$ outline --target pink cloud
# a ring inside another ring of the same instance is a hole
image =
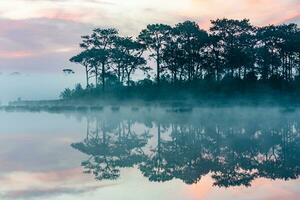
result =
[[[251,20],[254,25],[261,26],[271,24],[279,24],[284,22],[291,18],[295,17],[300,15],[300,2],[295,0],[285,0],[287,1],[279,0],[242,0],[244,1],[229,0],[224,3],[224,1],[218,0],[213,0],[209,1],[205,0],[192,0],[192,4],[187,11],[181,11],[182,15],[186,17],[186,18],[191,17],[196,20],[200,22],[206,29],[210,25],[209,22],[211,19],[222,18],[226,17],[227,18],[240,19],[247,18]]]
[[[29,57],[33,56],[34,54],[33,52],[25,51],[8,51],[0,50],[0,58],[7,59],[15,59]]]
[[[71,1],[65,1],[59,4],[53,1],[49,1],[42,3],[39,1],[31,1],[29,8],[24,8],[20,5],[15,9],[0,11],[0,38],[1,42],[0,51],[0,65],[8,69],[23,69],[26,62],[26,70],[30,67],[36,69],[57,68],[68,63],[69,56],[79,50],[78,45],[80,41],[80,36],[90,33],[95,26],[104,27],[112,26],[117,28],[126,35],[137,35],[140,30],[150,23],[165,23],[174,24],[187,19],[197,21],[200,27],[207,30],[210,26],[210,20],[223,17],[240,19],[243,18],[249,18],[253,24],[259,26],[266,25],[273,23],[277,24],[295,19],[300,16],[300,4],[298,0],[227,0],[225,4],[223,0],[166,0],[158,4],[159,0],[146,1],[130,0],[121,3],[116,0],[109,0],[115,4],[93,3],[81,0],[79,4]],[[15,20],[1,17],[7,11],[7,17],[16,16]],[[56,58],[51,61],[49,60],[55,56]],[[12,4],[13,0],[6,4]]]
[[[93,29],[93,26],[89,24],[81,23],[69,20],[63,20],[44,18],[20,20],[2,19],[0,18],[0,30],[0,39],[1,43],[0,48],[0,62],[1,72],[14,70],[23,71],[35,71],[36,69],[39,71],[61,71],[61,67],[69,64],[68,60],[80,50],[79,48],[80,36],[87,34]]]
[[[40,14],[42,18],[43,17],[51,19],[55,19],[69,21],[82,21],[82,19],[87,18],[89,14],[85,12],[68,11],[55,9],[47,9],[39,12],[39,16]]]

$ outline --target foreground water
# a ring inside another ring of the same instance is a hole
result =
[[[0,199],[79,200],[103,199],[116,200],[147,200],[160,199],[164,200],[237,199],[298,199],[300,192],[299,182],[300,166],[300,111],[296,110],[273,108],[201,108],[185,113],[173,113],[161,108],[147,108],[133,109],[124,107],[113,111],[109,108],[96,112],[73,112],[57,113],[35,112],[0,112]]]

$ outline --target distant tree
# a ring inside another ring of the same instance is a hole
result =
[[[89,53],[92,58],[93,56],[93,65],[96,83],[96,88],[98,85],[98,78],[101,73],[102,89],[104,92],[105,88],[105,76],[110,67],[111,50],[113,49],[114,45],[114,40],[117,36],[119,32],[115,29],[110,28],[106,29],[96,28],[98,29],[93,30],[93,31],[92,35],[82,36],[82,43],[79,45],[83,48],[87,50],[90,50]],[[99,66],[101,72],[100,74],[99,72]]]
[[[297,36],[299,33],[299,29],[296,24],[285,24],[276,26],[272,25],[264,27],[259,28],[257,34],[258,41],[258,45],[261,50],[260,53],[263,53],[263,55],[258,54],[256,57],[259,59],[259,63],[264,72],[263,76],[266,77],[265,70],[269,71],[268,77],[274,76],[278,75],[281,76],[286,80],[291,80],[293,77],[293,70],[296,68],[299,58],[297,55],[297,50],[299,53],[299,48],[297,44]]]
[[[90,73],[93,68],[92,68],[93,66],[92,59],[89,53],[90,51],[88,50],[86,50],[77,55],[72,57],[70,60],[70,62],[78,63],[84,66],[85,68],[86,84],[87,89],[90,86],[89,81],[90,77]]]
[[[161,67],[162,61],[162,50],[163,50],[170,39],[170,33],[172,29],[169,25],[161,24],[151,24],[153,25],[148,25],[147,28],[141,31],[138,37],[139,42],[144,45],[145,45],[147,49],[149,49],[151,53],[150,56],[156,60],[156,77],[157,85],[161,84],[160,83],[160,75],[162,71],[162,65]]]
[[[143,45],[129,37],[117,37],[115,41],[115,48],[113,52],[113,59],[116,64],[117,68],[117,73],[120,80],[120,82],[125,75],[127,79],[127,85],[129,86],[130,85],[131,75],[138,69],[145,70],[149,69],[144,67],[146,63],[146,61],[142,56],[144,49],[144,45]]]
[[[292,80],[293,78],[293,70],[296,65],[298,57],[297,54],[297,50],[299,53],[299,45],[297,48],[297,43],[293,42],[297,40],[297,34],[299,34],[299,29],[296,24],[285,24],[277,26],[277,37],[278,37],[280,41],[277,45],[279,49],[282,61],[282,74],[285,80]]]
[[[268,79],[274,75],[275,74],[279,74],[279,67],[281,64],[280,57],[280,53],[278,47],[278,43],[280,42],[280,38],[278,38],[277,31],[277,27],[273,25],[269,25],[271,26],[267,26],[258,28],[257,34],[256,36],[258,41],[257,42],[257,52],[256,56],[257,62],[260,67],[263,80],[264,79]]]
[[[64,99],[68,99],[72,98],[72,90],[68,88],[66,88],[62,93],[61,91],[60,97]]]
[[[175,89],[170,85],[176,83],[176,88],[180,89],[183,93],[190,92],[196,95],[202,92],[209,94],[211,90],[217,92],[241,91],[259,84],[266,88],[270,87],[275,90],[284,91],[292,91],[296,94],[300,77],[300,30],[296,24],[271,25],[263,27],[253,27],[248,19],[238,20],[224,18],[211,21],[212,25],[208,32],[201,30],[196,22],[187,21],[171,26],[164,24],[151,24],[141,31],[136,39],[120,36],[117,30],[110,28],[93,30],[92,34],[82,37],[81,47],[83,51],[69,60],[83,65],[85,69],[86,83],[87,87],[94,87],[90,80],[95,77],[95,87],[102,87],[102,91],[109,86],[109,92],[129,86],[134,91],[145,94],[150,92],[153,97],[159,87],[175,93]],[[154,59],[156,63],[156,73],[154,81],[150,81],[151,77],[148,72],[151,68],[147,63],[148,58]],[[147,77],[140,77],[142,81],[132,81],[137,71],[142,71]],[[88,91],[96,96],[102,93],[98,90],[91,89]],[[75,89],[70,96],[75,96]]]
[[[207,43],[205,46],[205,48],[202,54],[203,56],[202,62],[204,67],[204,68],[208,74],[214,74],[214,79],[218,81],[222,78],[222,74],[225,69],[224,68],[224,59],[223,55],[224,53],[222,50],[222,46],[220,42],[220,37],[211,35],[209,35]]]
[[[200,29],[198,25],[194,22],[190,21],[185,21],[185,22],[177,24],[174,29],[174,32],[175,38],[178,44],[178,47],[182,50],[184,54],[183,61],[183,65],[187,73],[187,77],[189,81],[200,76],[201,78],[203,73],[202,71],[203,67],[201,61],[201,54],[203,49],[202,49],[208,41],[208,35],[206,31]]]
[[[255,29],[250,23],[248,19],[241,20],[223,19],[211,20],[212,26],[210,29],[211,34],[220,38],[219,42],[222,47],[223,55],[226,62],[224,67],[228,74],[229,71],[232,78],[236,70],[238,70],[238,74],[240,77],[241,73],[240,73],[242,66],[244,70],[244,74],[246,74],[247,70],[246,66],[248,65],[247,61],[251,62],[250,59],[244,59],[241,61],[235,59],[241,55],[246,56],[248,51],[250,53],[253,46],[253,39],[255,35]],[[252,70],[254,69],[252,65]]]
[[[162,59],[164,63],[164,66],[170,71],[173,83],[176,83],[178,79],[178,77],[181,81],[182,79],[184,71],[183,65],[184,67],[185,57],[184,52],[183,50],[179,48],[179,45],[177,41],[173,39],[172,39],[163,51]],[[178,76],[179,74],[179,78]]]
[[[74,74],[75,73],[72,69],[66,68],[62,70],[66,75],[70,74]]]
[[[263,80],[267,80],[271,77],[276,73],[279,71],[277,69],[279,65],[280,67],[280,57],[275,53],[271,51],[270,50],[269,48],[265,46],[262,46],[256,49],[256,63],[257,63],[259,67],[260,65],[259,70],[260,75],[261,73],[261,77]]]

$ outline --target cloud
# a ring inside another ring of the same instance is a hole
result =
[[[32,53],[28,51],[9,51],[1,50],[0,53],[0,58],[4,59],[9,58],[11,58],[15,59],[20,58],[27,57],[32,55]]]
[[[225,4],[223,0],[212,0],[208,1],[204,0],[192,0],[191,6],[187,9],[180,13],[185,16],[191,16],[197,19],[204,21],[209,26],[210,24],[206,22],[210,19],[223,18],[232,18],[239,19],[246,18],[250,19],[253,24],[259,26],[267,25],[272,23],[277,24],[281,23],[285,21],[289,18],[291,18],[300,14],[300,4],[298,0],[244,0],[240,1],[232,0],[227,0]]]
[[[121,34],[136,36],[141,29],[145,28],[147,24],[154,23],[165,23],[172,24],[189,19],[198,22],[202,28],[208,29],[211,19],[221,18],[225,17],[230,18],[250,18],[253,25],[266,25],[271,23],[294,22],[299,23],[300,7],[299,0],[227,0],[225,4],[223,0],[153,0],[149,1],[131,0],[122,1],[116,0],[11,0],[9,1],[1,1],[0,6],[0,24],[1,28],[0,33],[0,69],[27,70],[56,70],[61,71],[61,66],[71,65],[68,61],[69,57],[73,55],[79,50],[78,45],[80,41],[80,36],[90,33],[94,27],[114,27],[120,30]]]
[[[71,21],[56,19],[46,19],[48,18],[16,20],[5,19],[1,18],[0,21],[0,27],[6,27],[0,30],[0,40],[1,44],[0,49],[0,69],[7,70],[47,70],[60,70],[62,65],[66,65],[68,63],[68,59],[79,50],[79,44],[81,35],[88,34],[94,27],[93,25],[89,24]]]
[[[129,4],[112,1],[84,1],[79,0],[69,1],[59,1],[59,4],[49,1],[32,1],[28,7],[29,1],[20,0],[18,1],[0,2],[0,26],[2,27],[0,31],[0,69],[3,71],[12,70],[25,71],[36,71],[45,72],[54,71],[61,72],[62,66],[67,67],[73,66],[68,61],[70,57],[78,53],[79,49],[80,36],[88,34],[96,27],[116,27],[125,35],[137,35],[140,30],[145,27],[147,23],[162,22],[167,23],[175,21],[177,17],[169,15],[169,13],[164,13],[155,7],[148,5],[144,8],[142,3],[138,3],[138,8],[134,9],[133,1]]]
[[[10,50],[28,52],[33,52],[47,50],[60,49],[69,47],[74,45],[78,43],[78,40],[82,34],[88,33],[93,27],[92,25],[86,24],[57,19],[39,18],[41,19],[12,20],[4,19],[0,19],[0,26],[5,28],[0,31],[0,40],[2,40],[1,51]]]

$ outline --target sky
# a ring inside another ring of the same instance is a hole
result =
[[[291,22],[300,23],[300,0],[294,0],[181,0],[0,0],[0,92],[7,90],[25,90],[23,83],[31,80],[23,76],[45,76],[43,85],[51,85],[53,92],[36,98],[58,98],[58,89],[75,84],[71,81],[84,82],[80,75],[84,72],[81,67],[69,62],[69,58],[81,51],[78,46],[81,35],[89,34],[95,27],[116,27],[122,35],[136,36],[142,28],[151,23],[167,23],[172,25],[185,20],[194,20],[204,29],[208,29],[211,19],[227,17],[236,19],[249,18],[253,24],[258,26]],[[76,73],[73,78],[68,77],[63,85],[59,85],[61,77],[57,81],[57,75],[61,76],[62,68],[73,68]],[[11,89],[6,82],[7,78],[16,85]],[[17,98],[18,94],[14,94],[5,99]],[[31,81],[30,86],[39,83]],[[34,90],[29,93],[34,93],[39,90]]]

